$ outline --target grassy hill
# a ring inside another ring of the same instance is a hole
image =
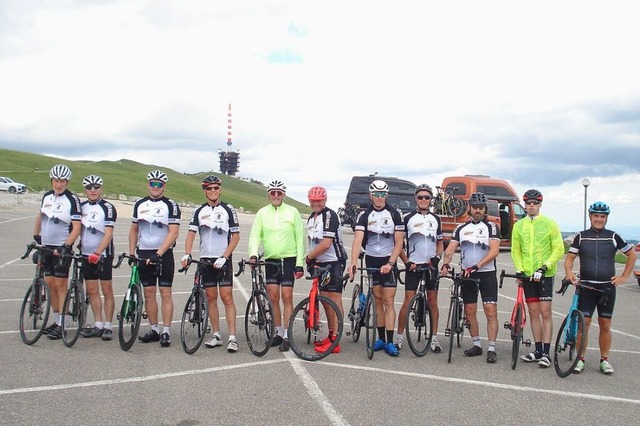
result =
[[[222,199],[235,207],[254,212],[267,203],[266,188],[258,182],[250,182],[218,173],[204,172],[193,174],[184,174],[165,167],[138,163],[130,160],[108,161],[74,161],[19,151],[0,149],[0,175],[9,177],[16,181],[27,185],[30,191],[38,192],[50,188],[49,170],[56,164],[63,163],[70,167],[73,174],[70,184],[70,190],[82,195],[81,179],[90,174],[100,175],[105,181],[105,194],[109,199],[122,194],[129,197],[146,195],[146,174],[153,169],[160,169],[166,172],[170,178],[165,195],[179,202],[202,203],[204,199],[200,186],[201,179],[207,175],[214,174],[223,181],[223,192]],[[310,207],[293,199],[287,198],[286,202],[298,208],[301,213],[310,213]]]

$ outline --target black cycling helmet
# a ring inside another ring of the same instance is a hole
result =
[[[472,193],[469,199],[469,204],[472,206],[487,206],[487,199],[484,193],[480,192],[474,192],[476,193]]]
[[[529,200],[535,200],[541,202],[543,201],[543,197],[540,191],[539,191],[535,189],[530,189],[524,193],[523,197],[523,201],[525,202]]]
[[[433,197],[433,192],[431,187],[429,185],[425,184],[421,184],[417,186],[414,191],[414,195],[421,191],[425,191],[429,192]]]
[[[589,213],[599,213],[607,215],[610,214],[610,209],[608,205],[603,202],[599,201],[595,201],[589,208]]]
[[[202,180],[201,184],[203,189],[213,184],[222,185],[221,181],[218,177],[214,175],[210,175],[202,179]]]

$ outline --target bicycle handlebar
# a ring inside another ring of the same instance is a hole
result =
[[[191,264],[194,263],[201,265],[211,265],[215,262],[213,262],[209,259],[191,259],[187,264],[187,265],[183,267],[178,270],[178,274],[183,272],[186,274]]]
[[[257,261],[252,262],[248,261],[244,258],[238,262],[238,272],[233,275],[237,277],[243,273],[247,264],[253,268],[257,267],[261,267],[269,265],[274,266],[281,268],[281,262],[275,261],[261,260],[262,254],[260,254]]]
[[[50,253],[52,253],[56,250],[43,245],[39,245],[34,242],[30,242],[32,243],[27,244],[27,249],[24,254],[24,255],[21,256],[21,259],[26,259],[33,250],[49,252]]]
[[[511,274],[507,274],[504,268],[501,272],[500,277],[499,288],[502,288],[504,278],[524,279],[529,278],[526,274],[522,273]]]

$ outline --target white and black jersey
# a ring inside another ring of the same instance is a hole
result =
[[[189,224],[189,231],[199,232],[200,238],[200,258],[217,258],[222,256],[227,248],[231,238],[231,234],[239,232],[239,224],[236,209],[231,205],[221,202],[216,206],[211,206],[207,203],[202,205],[194,211],[192,218]]]
[[[382,210],[378,211],[371,206],[366,210],[361,212],[356,221],[355,231],[361,230],[365,233],[362,245],[365,251],[366,255],[376,257],[386,257],[390,256],[395,245],[395,231],[405,232],[401,211],[386,204]]]
[[[406,250],[409,261],[419,264],[423,264],[428,262],[437,255],[437,242],[443,239],[440,217],[429,212],[424,214],[417,210],[407,214],[404,218],[404,222],[406,230]]]
[[[65,190],[62,194],[56,195],[54,191],[50,190],[44,194],[41,203],[40,211],[41,219],[41,232],[42,244],[49,246],[61,246],[70,234],[72,227],[72,221],[81,221],[81,204],[79,198],[69,190]]]
[[[490,240],[499,240],[498,226],[493,222],[484,219],[478,222],[470,221],[457,226],[451,239],[459,243],[461,254],[461,264],[463,269],[469,268],[481,261],[488,254],[489,248]],[[495,261],[482,266],[478,271],[481,272],[495,271]]]
[[[155,250],[161,247],[169,231],[169,225],[175,224],[180,225],[181,212],[178,204],[174,201],[165,197],[153,200],[149,197],[144,197],[135,203],[133,211],[133,217],[132,221],[138,225],[138,248],[141,250]]]
[[[325,238],[332,238],[332,247],[321,254],[315,259],[318,263],[322,263],[340,261],[346,261],[347,255],[343,243],[340,226],[340,222],[337,213],[326,207],[319,213],[312,213],[307,220],[307,234],[309,253]]]
[[[105,228],[114,228],[117,217],[117,213],[115,207],[109,202],[102,199],[95,202],[85,201],[81,203],[82,218],[81,251],[85,256],[96,252],[105,235]],[[114,257],[114,250],[113,241],[111,241],[105,252],[101,253],[104,257]]]

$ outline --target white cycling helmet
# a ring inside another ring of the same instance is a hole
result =
[[[103,181],[101,177],[96,175],[89,175],[84,178],[82,182],[82,186],[85,187],[89,185],[95,184],[96,185],[103,185]]]
[[[286,187],[282,181],[278,180],[273,180],[268,184],[267,188],[267,192],[274,190],[279,190],[285,192],[286,192]]]
[[[66,165],[62,164],[60,164],[53,166],[53,167],[50,171],[50,178],[53,179],[69,180],[70,179],[72,174],[71,171]]]
[[[375,180],[370,184],[369,188],[369,192],[371,193],[376,192],[388,192],[389,188],[385,181],[379,180]]]
[[[160,170],[153,170],[148,173],[147,178],[148,181],[154,180],[158,180],[166,183],[168,181],[168,177],[167,174]]]

